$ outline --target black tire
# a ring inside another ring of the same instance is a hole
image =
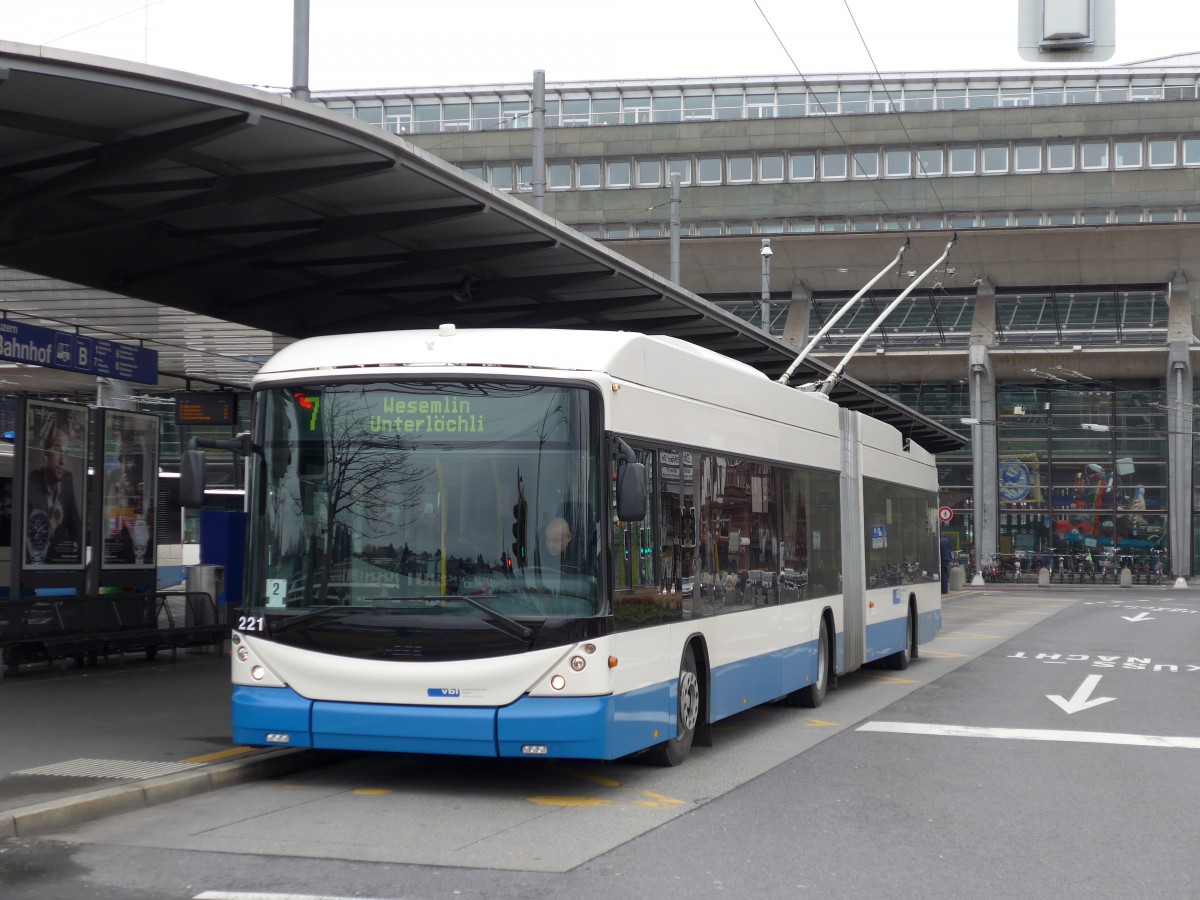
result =
[[[911,610],[906,618],[905,641],[903,649],[885,658],[884,663],[889,670],[902,671],[908,669],[912,656],[912,650],[914,639],[913,617]]]
[[[678,766],[684,762],[691,749],[700,715],[700,688],[693,648],[689,645],[684,649],[677,686],[677,733],[675,737],[651,748],[650,757],[655,764],[666,767]]]
[[[817,658],[817,677],[815,682],[788,695],[787,700],[788,705],[807,708],[816,708],[821,706],[828,690],[830,664],[829,641],[826,620],[822,618],[819,630]]]

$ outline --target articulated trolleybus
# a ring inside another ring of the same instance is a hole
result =
[[[754,705],[781,699],[815,708],[840,675],[872,662],[903,669],[941,626],[934,458],[888,425],[773,381],[746,366],[677,339],[629,333],[534,330],[461,330],[448,325],[436,330],[322,337],[298,342],[277,354],[256,377],[253,433],[219,445],[247,454],[248,547],[244,601],[233,620],[233,739],[242,744],[491,756],[613,759],[646,750],[661,765],[679,765],[694,744],[708,744],[711,724]],[[185,453],[184,482],[203,474],[203,452]]]

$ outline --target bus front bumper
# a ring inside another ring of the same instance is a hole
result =
[[[523,697],[506,707],[429,706],[368,704],[308,700],[289,688],[234,686],[232,702],[233,741],[247,745],[499,757],[529,757],[614,759],[664,740],[659,736],[674,733],[668,712],[671,702],[665,685],[621,697]]]

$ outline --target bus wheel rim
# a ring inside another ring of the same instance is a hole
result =
[[[699,683],[696,673],[689,671],[683,671],[680,676],[680,732],[686,732],[692,730],[696,725],[699,713]]]

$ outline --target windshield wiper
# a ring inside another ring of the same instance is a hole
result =
[[[445,595],[428,596],[421,599],[429,601],[446,601],[455,600],[460,601],[482,612],[491,623],[512,636],[528,641],[534,634],[533,629],[499,612],[476,599],[459,594],[449,594]],[[493,600],[496,595],[485,595],[478,595]]]
[[[270,628],[270,634],[281,634],[303,627],[310,627],[333,613],[338,614],[327,619],[331,622],[335,622],[359,613],[376,611],[376,607],[366,606],[338,606],[330,605],[292,616],[282,621],[274,621]]]
[[[329,606],[294,616],[272,625],[271,634],[281,634],[319,624],[330,624],[361,613],[384,613],[395,612],[412,607],[388,605],[393,602],[410,603],[414,602],[434,603],[458,600],[484,613],[488,623],[511,636],[527,641],[531,639],[534,633],[533,629],[502,614],[473,598],[457,594],[447,595],[430,595],[412,598],[390,598],[370,606]],[[479,595],[493,600],[496,595]]]

